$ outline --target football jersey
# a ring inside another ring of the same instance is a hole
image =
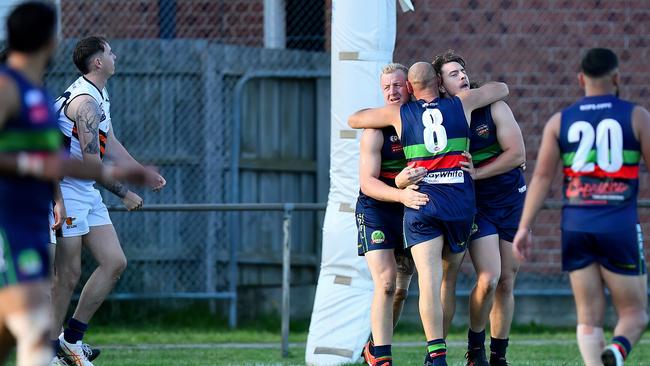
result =
[[[527,188],[521,168],[517,167],[507,172],[485,179],[475,180],[477,207],[505,207],[523,203],[523,194]],[[491,114],[491,105],[474,110],[471,115],[470,136],[470,151],[475,167],[480,167],[490,163],[503,153],[497,138],[497,128]]]
[[[460,169],[460,162],[468,160],[461,154],[469,149],[469,130],[461,100],[457,97],[446,99],[437,98],[429,103],[422,100],[407,103],[402,106],[400,111],[402,124],[401,140],[407,162],[414,167],[425,167],[428,172],[426,176],[419,184],[420,192],[428,194],[430,201],[436,205],[436,217],[440,219],[455,220],[465,219],[474,215],[476,210],[473,181],[469,174]]]
[[[383,142],[381,150],[381,167],[378,179],[390,186],[396,188],[395,179],[397,175],[406,165],[406,161],[404,156],[403,149],[398,136],[393,127],[386,127],[381,130],[383,137]],[[377,200],[365,194],[360,189],[358,200],[367,208],[373,208],[398,212],[401,216],[404,206],[399,202],[389,202]]]
[[[17,71],[4,66],[0,70],[1,74],[13,80],[17,86],[20,98],[20,108],[17,114],[9,119],[0,129],[0,153],[7,154],[17,154],[23,152],[27,152],[35,154],[47,154],[58,153],[61,149],[61,136],[57,126],[55,115],[51,108],[52,99],[44,89],[33,84]],[[30,177],[0,176],[0,236],[3,229],[22,233],[24,242],[20,245],[27,245],[30,238],[43,244],[48,242],[48,224],[49,205],[53,198],[53,183]]]
[[[60,129],[64,136],[64,144],[71,157],[82,161],[83,157],[79,141],[78,128],[75,122],[66,115],[66,110],[71,101],[77,97],[83,95],[88,95],[94,99],[98,104],[102,114],[98,129],[100,149],[100,158],[103,158],[106,146],[108,133],[111,126],[110,107],[110,101],[106,88],[100,90],[90,81],[83,76],[81,76],[55,101],[55,108],[58,112],[58,124]],[[94,181],[65,177],[61,183],[61,188],[72,188],[81,193],[92,191],[93,187]]]
[[[640,144],[634,135],[632,124],[632,113],[635,105],[611,95],[585,97],[562,111],[560,133],[558,140],[562,158],[564,175],[562,229],[577,231],[600,232],[616,230],[623,224],[638,223],[637,207],[638,179],[640,155]]]

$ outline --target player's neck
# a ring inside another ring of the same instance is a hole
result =
[[[427,90],[423,90],[421,91],[414,91],[414,95],[416,99],[421,100],[423,100],[427,102],[431,102],[432,101],[438,97],[438,94],[432,91]]]
[[[93,72],[87,74],[85,74],[84,77],[95,85],[99,90],[103,90],[107,82],[107,78],[97,73]]]
[[[585,88],[585,96],[587,97],[607,95],[614,95],[615,93],[616,88],[612,85],[586,85]]]
[[[39,57],[27,55],[22,53],[13,52],[8,56],[7,65],[11,68],[18,71],[32,83],[38,85],[42,84],[43,75],[47,62],[43,60]]]

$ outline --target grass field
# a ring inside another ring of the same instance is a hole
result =
[[[291,326],[296,330],[291,334],[290,358],[284,359],[280,356],[280,335],[276,322],[261,323],[259,327],[245,325],[239,330],[231,331],[221,325],[208,321],[202,324],[192,324],[188,327],[177,324],[157,325],[146,325],[94,326],[85,338],[91,345],[102,347],[102,355],[95,361],[95,365],[136,365],[141,366],[184,365],[303,365],[308,323],[299,321]],[[572,329],[559,330],[529,326],[516,329],[511,337],[512,341],[508,354],[511,365],[581,365],[580,356],[575,341],[575,336]],[[396,365],[421,365],[423,360],[423,349],[422,334],[416,325],[406,325],[397,330],[393,354]],[[449,338],[449,365],[464,365],[464,331],[458,328]],[[646,336],[633,351],[627,365],[650,365],[650,336]]]

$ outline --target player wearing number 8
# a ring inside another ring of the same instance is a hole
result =
[[[425,333],[428,341],[426,363],[433,366],[446,365],[446,348],[443,333],[440,292],[442,277],[442,261],[443,252],[462,257],[470,232],[475,209],[473,183],[470,176],[460,169],[460,161],[465,161],[462,153],[467,147],[469,134],[468,121],[473,110],[508,96],[508,87],[502,83],[489,83],[478,89],[465,91],[453,99],[443,100],[438,98],[438,84],[432,64],[420,61],[411,67],[408,74],[409,89],[418,101],[399,106],[390,105],[380,108],[361,110],[349,117],[348,124],[354,128],[380,128],[393,126],[400,136],[408,164],[428,169],[428,174],[420,184],[420,191],[429,195],[429,202],[418,210],[406,208],[404,216],[404,235],[419,274],[419,307]]]
[[[529,258],[532,242],[530,227],[547,194],[559,161],[563,162],[564,182],[563,188],[564,204],[562,215],[562,268],[569,273],[577,310],[577,339],[585,365],[622,365],[632,347],[640,338],[648,322],[646,265],[643,252],[643,239],[638,222],[637,205],[639,160],[642,153],[647,164],[650,160],[650,115],[646,109],[618,98],[618,59],[610,49],[595,48],[588,51],[582,61],[579,81],[585,92],[585,97],[552,117],[545,127],[536,167],[514,244],[515,254],[523,259]],[[619,318],[611,345],[605,348],[602,328],[606,301],[603,284],[609,288]]]

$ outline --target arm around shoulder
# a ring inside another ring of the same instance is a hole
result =
[[[499,82],[489,82],[479,88],[467,90],[463,91],[457,95],[462,101],[464,109],[469,112],[475,109],[488,105],[505,98],[509,95],[509,88],[505,83]]]

